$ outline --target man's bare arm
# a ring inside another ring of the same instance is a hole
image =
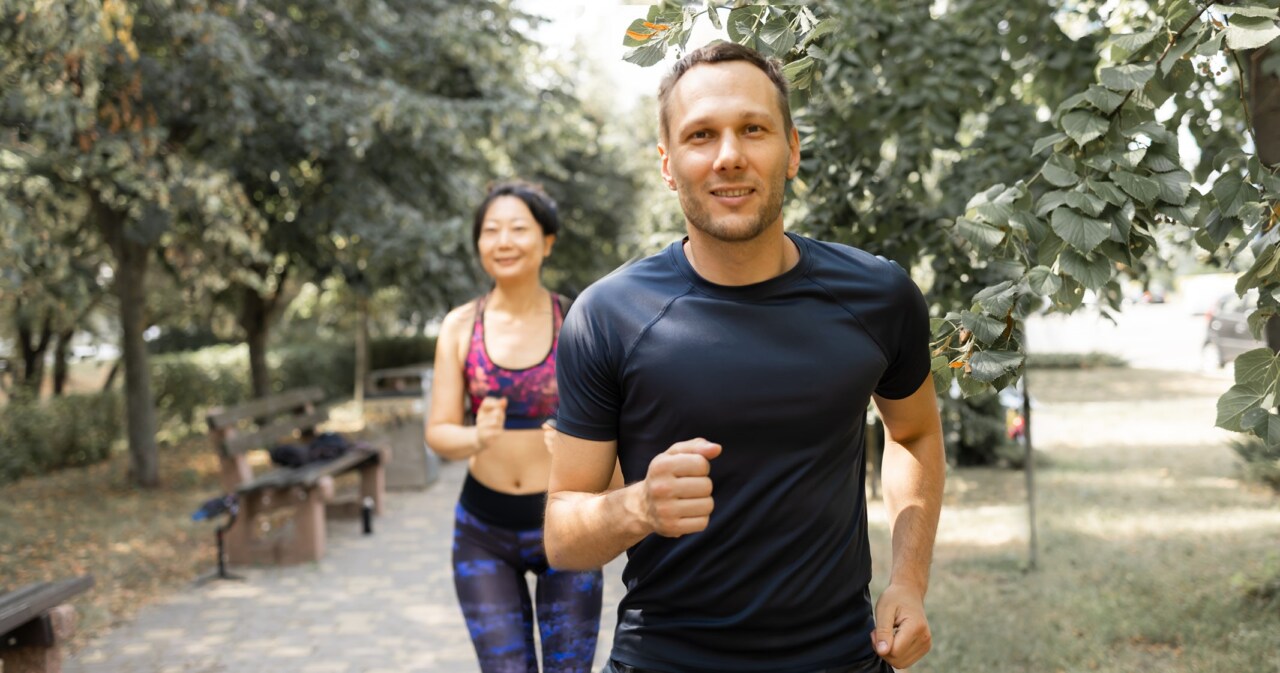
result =
[[[906,668],[920,659],[931,648],[931,635],[924,613],[923,601],[928,588],[930,566],[942,500],[945,477],[945,452],[933,381],[930,375],[916,392],[904,399],[892,400],[876,397],[875,402],[887,430],[882,471],[883,490],[892,538],[893,561],[889,585],[877,603],[877,629],[873,636],[878,653],[896,668]]]
[[[652,461],[645,479],[616,490],[609,490],[617,461],[616,441],[592,441],[555,433],[544,533],[544,545],[550,566],[564,570],[581,570],[599,568],[651,533],[674,537],[705,530],[713,505],[708,461],[720,453],[720,446],[699,438],[677,443]]]

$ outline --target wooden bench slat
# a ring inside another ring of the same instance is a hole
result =
[[[58,581],[31,584],[0,597],[0,634],[7,633],[39,616],[46,611],[95,586],[92,574]]]
[[[330,410],[326,407],[307,414],[301,414],[284,417],[261,428],[255,432],[235,436],[223,442],[223,450],[232,456],[246,451],[261,448],[268,448],[284,436],[292,434],[296,430],[309,430],[328,420]]]
[[[323,476],[337,474],[362,465],[368,462],[376,462],[380,455],[376,452],[353,449],[337,458],[329,461],[308,464],[298,468],[280,468],[266,472],[238,487],[237,492],[244,493],[273,488],[286,488],[294,486],[312,486]]]
[[[245,419],[267,417],[301,407],[307,404],[314,404],[324,399],[324,391],[319,387],[312,387],[296,389],[229,407],[211,409],[206,418],[210,429],[215,430],[227,428]]]

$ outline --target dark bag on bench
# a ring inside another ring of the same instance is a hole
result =
[[[286,468],[297,468],[309,464],[333,460],[346,454],[353,446],[347,439],[338,433],[330,432],[325,432],[316,436],[306,445],[290,443],[278,445],[270,449],[269,453],[273,463]]]

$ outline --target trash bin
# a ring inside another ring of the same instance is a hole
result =
[[[386,471],[386,488],[393,490],[422,490],[437,479],[439,474],[439,458],[427,448],[425,441],[425,418],[432,377],[431,364],[421,364],[395,368],[375,370],[369,373],[365,386],[364,419],[366,429],[384,438],[392,453],[391,460]]]

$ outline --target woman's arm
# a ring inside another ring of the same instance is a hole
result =
[[[464,347],[469,341],[469,329],[474,321],[475,301],[449,312],[443,322],[437,342],[429,412],[426,433],[426,442],[436,453],[447,459],[455,460],[469,457],[483,450],[497,433],[501,432],[505,414],[505,400],[487,398],[477,413],[477,426],[463,426],[465,383],[463,376]]]

